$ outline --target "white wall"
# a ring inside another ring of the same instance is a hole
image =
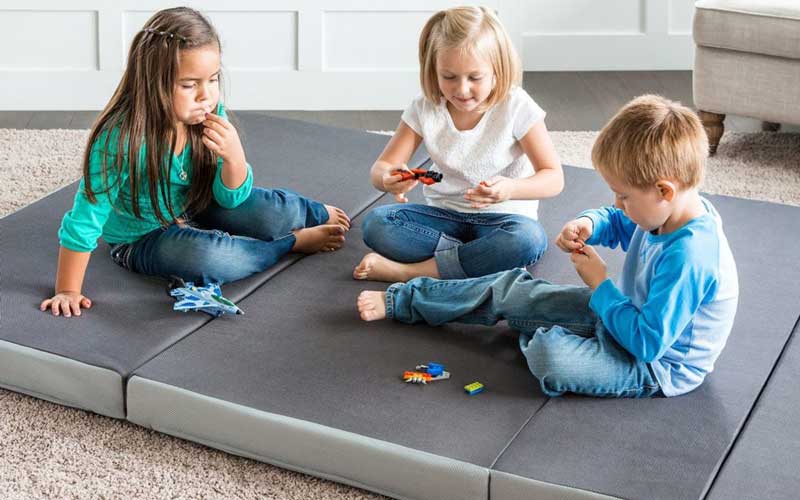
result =
[[[229,106],[236,109],[401,109],[419,91],[417,71],[417,36],[426,19],[436,10],[466,3],[487,5],[496,9],[519,49],[526,70],[624,70],[689,69],[692,64],[691,20],[694,6],[691,0],[486,0],[479,2],[456,0],[190,0],[183,3],[163,0],[2,0],[0,7],[0,110],[77,110],[102,108],[119,80],[130,40],[150,15],[158,9],[185,3],[206,13],[221,34]]]

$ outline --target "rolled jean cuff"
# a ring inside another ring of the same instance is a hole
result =
[[[388,287],[386,291],[385,298],[386,318],[390,320],[395,319],[395,314],[396,294],[398,293],[399,289],[405,283],[400,282],[392,284]]]
[[[460,263],[458,250],[462,242],[445,234],[441,234],[434,255],[438,270],[440,279],[463,279],[468,277]]]
[[[315,200],[308,199],[310,211],[312,215],[313,221],[312,219],[313,224],[308,224],[304,227],[312,227],[324,224],[328,222],[329,216],[327,209],[324,204]]]

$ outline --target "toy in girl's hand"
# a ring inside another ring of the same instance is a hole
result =
[[[442,181],[443,173],[417,168],[409,170],[401,169],[393,170],[392,175],[400,175],[402,181],[411,180],[418,180],[424,184],[429,185],[440,182]]]
[[[169,290],[168,291],[169,295],[176,298],[173,310],[186,312],[189,311],[200,311],[208,314],[214,317],[218,317],[225,313],[232,314],[245,314],[235,304],[221,295],[221,290],[219,284],[213,283],[203,286],[195,286],[193,282],[186,282],[177,277],[173,277],[170,282]]]

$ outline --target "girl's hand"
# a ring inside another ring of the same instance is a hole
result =
[[[244,165],[246,162],[244,151],[240,139],[236,130],[230,122],[224,118],[214,114],[206,113],[206,120],[202,123],[204,127],[202,141],[213,153],[220,157],[226,162]]]
[[[45,311],[51,307],[53,316],[58,316],[63,313],[63,317],[69,317],[73,315],[77,316],[81,316],[81,307],[88,309],[92,304],[91,300],[78,292],[72,292],[67,291],[58,293],[51,298],[43,301],[40,306],[40,311]]]
[[[394,170],[391,170],[383,174],[382,180],[383,190],[386,192],[393,193],[396,201],[400,203],[406,203],[408,200],[405,194],[413,189],[417,185],[419,181],[415,179],[411,179],[404,181],[402,180],[401,176],[393,174]],[[403,170],[408,170],[407,165],[403,164],[399,168]]]
[[[572,252],[571,259],[581,279],[593,290],[595,289],[608,278],[606,264],[592,246],[584,245],[581,249]]]
[[[495,176],[488,180],[481,182],[476,188],[468,189],[465,196],[466,200],[471,202],[472,208],[484,208],[492,204],[499,203],[510,199],[514,180],[501,176]]]
[[[585,246],[585,241],[592,235],[593,229],[593,222],[587,217],[580,217],[565,224],[555,241],[556,245],[562,250],[569,253],[579,250]]]

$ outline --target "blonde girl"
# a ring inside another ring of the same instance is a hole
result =
[[[422,92],[406,109],[393,137],[372,167],[370,177],[375,188],[393,194],[398,203],[374,209],[363,221],[364,241],[375,252],[367,254],[353,271],[354,279],[405,281],[420,276],[452,279],[480,276],[531,264],[540,258],[547,245],[546,233],[537,219],[538,200],[557,195],[563,188],[563,172],[544,122],[545,113],[521,87],[520,62],[504,29],[492,10],[481,7],[461,7],[437,12],[424,26],[418,43]],[[393,172],[402,169],[423,141],[437,171],[443,174],[442,182],[424,187],[425,205],[409,203],[405,195],[419,183],[415,179],[404,181]]]

